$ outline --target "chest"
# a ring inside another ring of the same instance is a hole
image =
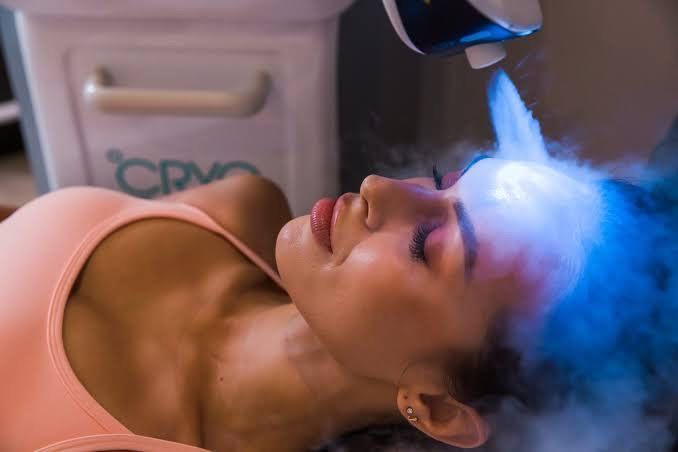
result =
[[[270,301],[264,296],[249,296],[269,283],[266,276],[223,238],[195,226],[171,220],[148,220],[127,226],[110,236],[99,245],[82,270],[71,293],[64,312],[63,339],[69,362],[79,380],[102,407],[134,433],[195,445],[200,440],[200,383],[207,378],[200,363],[200,346],[204,341],[203,332],[216,322]]]

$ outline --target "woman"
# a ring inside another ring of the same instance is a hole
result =
[[[442,443],[465,448],[483,445],[490,431],[482,406],[475,403],[488,394],[499,394],[494,363],[508,363],[497,350],[533,351],[553,309],[553,302],[572,292],[587,264],[587,250],[595,244],[606,200],[596,185],[579,182],[544,165],[481,157],[461,172],[399,181],[369,175],[358,193],[318,202],[309,216],[291,219],[284,197],[271,182],[252,176],[235,177],[160,201],[145,201],[97,188],[68,189],[37,199],[0,224],[0,269],[7,279],[1,290],[0,393],[0,444],[3,450],[109,449],[154,450],[196,450],[295,451],[319,447],[341,434],[372,425],[406,423]]]

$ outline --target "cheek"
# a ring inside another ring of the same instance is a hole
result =
[[[457,286],[451,287],[448,280],[439,276],[434,276],[430,270],[407,261],[399,266],[396,256],[373,261],[367,255],[357,255],[349,270],[350,278],[343,298],[338,301],[332,317],[336,342],[343,342],[345,352],[354,355],[360,350],[359,356],[348,356],[347,361],[353,369],[362,371],[365,375],[377,377],[388,369],[391,377],[398,373],[407,362],[451,345],[449,339],[454,338],[454,345],[465,343],[467,338],[458,339],[457,335],[466,323],[463,303],[461,299],[463,290]]]
[[[364,373],[374,374],[374,369],[370,365],[380,353],[381,366],[386,365],[384,361],[393,361],[389,355],[396,353],[398,349],[385,347],[393,337],[393,332],[402,324],[403,318],[402,311],[406,310],[397,294],[398,279],[402,277],[402,269],[394,265],[382,256],[376,256],[357,247],[341,267],[333,269],[332,283],[327,293],[327,314],[326,331],[317,334],[327,334],[329,340],[335,344],[337,351],[351,367]]]
[[[354,249],[349,257],[340,267],[322,270],[319,278],[326,282],[322,299],[315,300],[313,306],[305,305],[303,313],[311,327],[335,358],[354,372],[368,377],[381,378],[392,378],[410,354],[411,345],[416,343],[413,339],[420,324],[415,318],[423,312],[418,305],[420,292],[413,290],[421,287],[409,267],[401,261],[402,257],[380,252],[362,244]]]

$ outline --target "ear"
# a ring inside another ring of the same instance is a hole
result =
[[[445,387],[439,388],[434,385],[415,383],[398,387],[397,404],[401,413],[410,424],[437,440],[459,448],[472,448],[480,446],[486,442],[489,435],[489,427],[486,422],[475,409],[456,400],[450,395]]]

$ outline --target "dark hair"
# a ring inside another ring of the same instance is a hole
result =
[[[541,335],[532,350],[517,350],[508,346],[506,323],[497,322],[484,350],[462,369],[457,369],[451,392],[484,414],[498,413],[507,401],[529,416],[556,412],[572,402],[596,410],[605,406],[620,388],[633,392],[633,400],[644,418],[661,421],[675,429],[678,386],[675,382],[678,369],[678,329],[673,324],[678,321],[678,285],[671,266],[678,257],[676,237],[676,202],[657,186],[644,188],[618,180],[605,180],[600,185],[603,212],[598,236],[587,251],[583,271],[573,287],[558,300],[547,316]],[[623,406],[624,400],[616,399]]]

